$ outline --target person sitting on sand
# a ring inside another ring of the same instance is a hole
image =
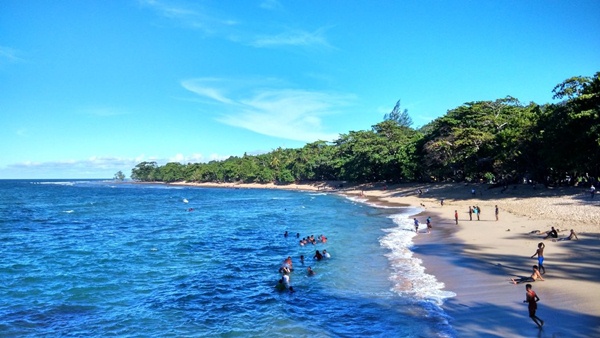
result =
[[[570,240],[574,240],[572,239],[578,240],[578,238],[576,234],[572,228],[570,231],[570,235],[568,237],[559,239],[559,241]]]
[[[539,271],[537,265],[534,265],[532,274],[530,277],[518,278],[520,279],[511,278],[511,280],[513,284],[517,284],[525,282],[534,282],[539,279],[539,280],[544,281],[544,280]]]
[[[547,236],[543,238],[546,239],[550,237],[555,239],[558,238],[558,234],[554,227],[552,226],[550,231],[547,232]]]

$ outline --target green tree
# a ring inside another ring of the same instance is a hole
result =
[[[123,181],[125,178],[125,176],[122,171],[118,171],[114,176],[113,179],[119,181]]]
[[[384,121],[392,121],[396,122],[399,126],[410,127],[414,123],[408,113],[407,109],[402,110],[400,106],[400,100],[398,100],[392,111],[389,113],[384,115]]]
[[[132,168],[131,179],[141,181],[154,181],[159,180],[159,170],[156,162],[147,162],[146,161],[139,163],[133,170]]]

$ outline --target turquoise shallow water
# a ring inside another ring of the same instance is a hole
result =
[[[453,331],[438,305],[446,296],[432,276],[425,275],[410,254],[411,224],[407,217],[414,209],[386,209],[376,208],[338,196],[306,192],[252,189],[215,189],[150,185],[117,184],[99,181],[0,181],[0,337],[40,336],[131,337],[159,336],[288,337],[453,337]],[[291,256],[295,265],[290,280],[297,292],[275,292],[274,286],[279,278],[278,269],[286,256]],[[300,246],[295,236],[297,232],[303,236],[325,234],[329,240],[326,244]],[[332,259],[316,262],[311,259],[316,249],[331,252]],[[310,278],[305,272],[308,264],[318,273]],[[307,257],[304,267],[299,261],[300,254]],[[292,235],[284,238],[284,230]]]

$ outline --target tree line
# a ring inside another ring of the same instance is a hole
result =
[[[509,184],[525,180],[549,185],[572,184],[583,181],[594,182],[600,177],[600,71],[593,77],[571,77],[553,88],[553,98],[562,101],[554,104],[522,104],[517,98],[507,97],[491,101],[469,102],[450,110],[444,115],[417,129],[411,127],[412,121],[406,109],[402,111],[399,101],[391,112],[369,130],[351,131],[330,142],[319,140],[299,148],[278,148],[268,153],[256,155],[231,156],[227,160],[182,164],[174,161],[159,167],[156,162],[141,162],[132,169],[131,176],[133,180],[149,182],[175,182],[179,181],[198,182],[286,183],[330,180],[360,182],[442,182],[446,181],[491,182],[498,184]]]

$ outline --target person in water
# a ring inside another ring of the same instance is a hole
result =
[[[282,291],[286,290],[286,287],[284,283],[283,278],[280,278],[278,282],[275,287],[277,291]]]
[[[317,260],[318,261],[322,260],[323,259],[323,255],[318,251],[320,250],[316,250],[316,252],[313,258]]]
[[[314,276],[315,274],[314,270],[311,270],[313,269],[309,266],[307,269],[307,275],[310,276]]]
[[[545,274],[545,269],[543,265],[544,259],[544,252],[545,244],[542,242],[540,242],[536,251],[531,257],[532,258],[534,258],[537,254],[538,258],[538,264],[541,274]]]
[[[511,280],[513,284],[517,284],[525,282],[534,282],[537,280],[545,281],[544,280],[539,271],[537,265],[534,265],[532,275],[529,277],[521,278],[517,279],[511,278]]]
[[[323,257],[328,259],[331,258],[331,255],[327,252],[326,248],[322,253]]]

